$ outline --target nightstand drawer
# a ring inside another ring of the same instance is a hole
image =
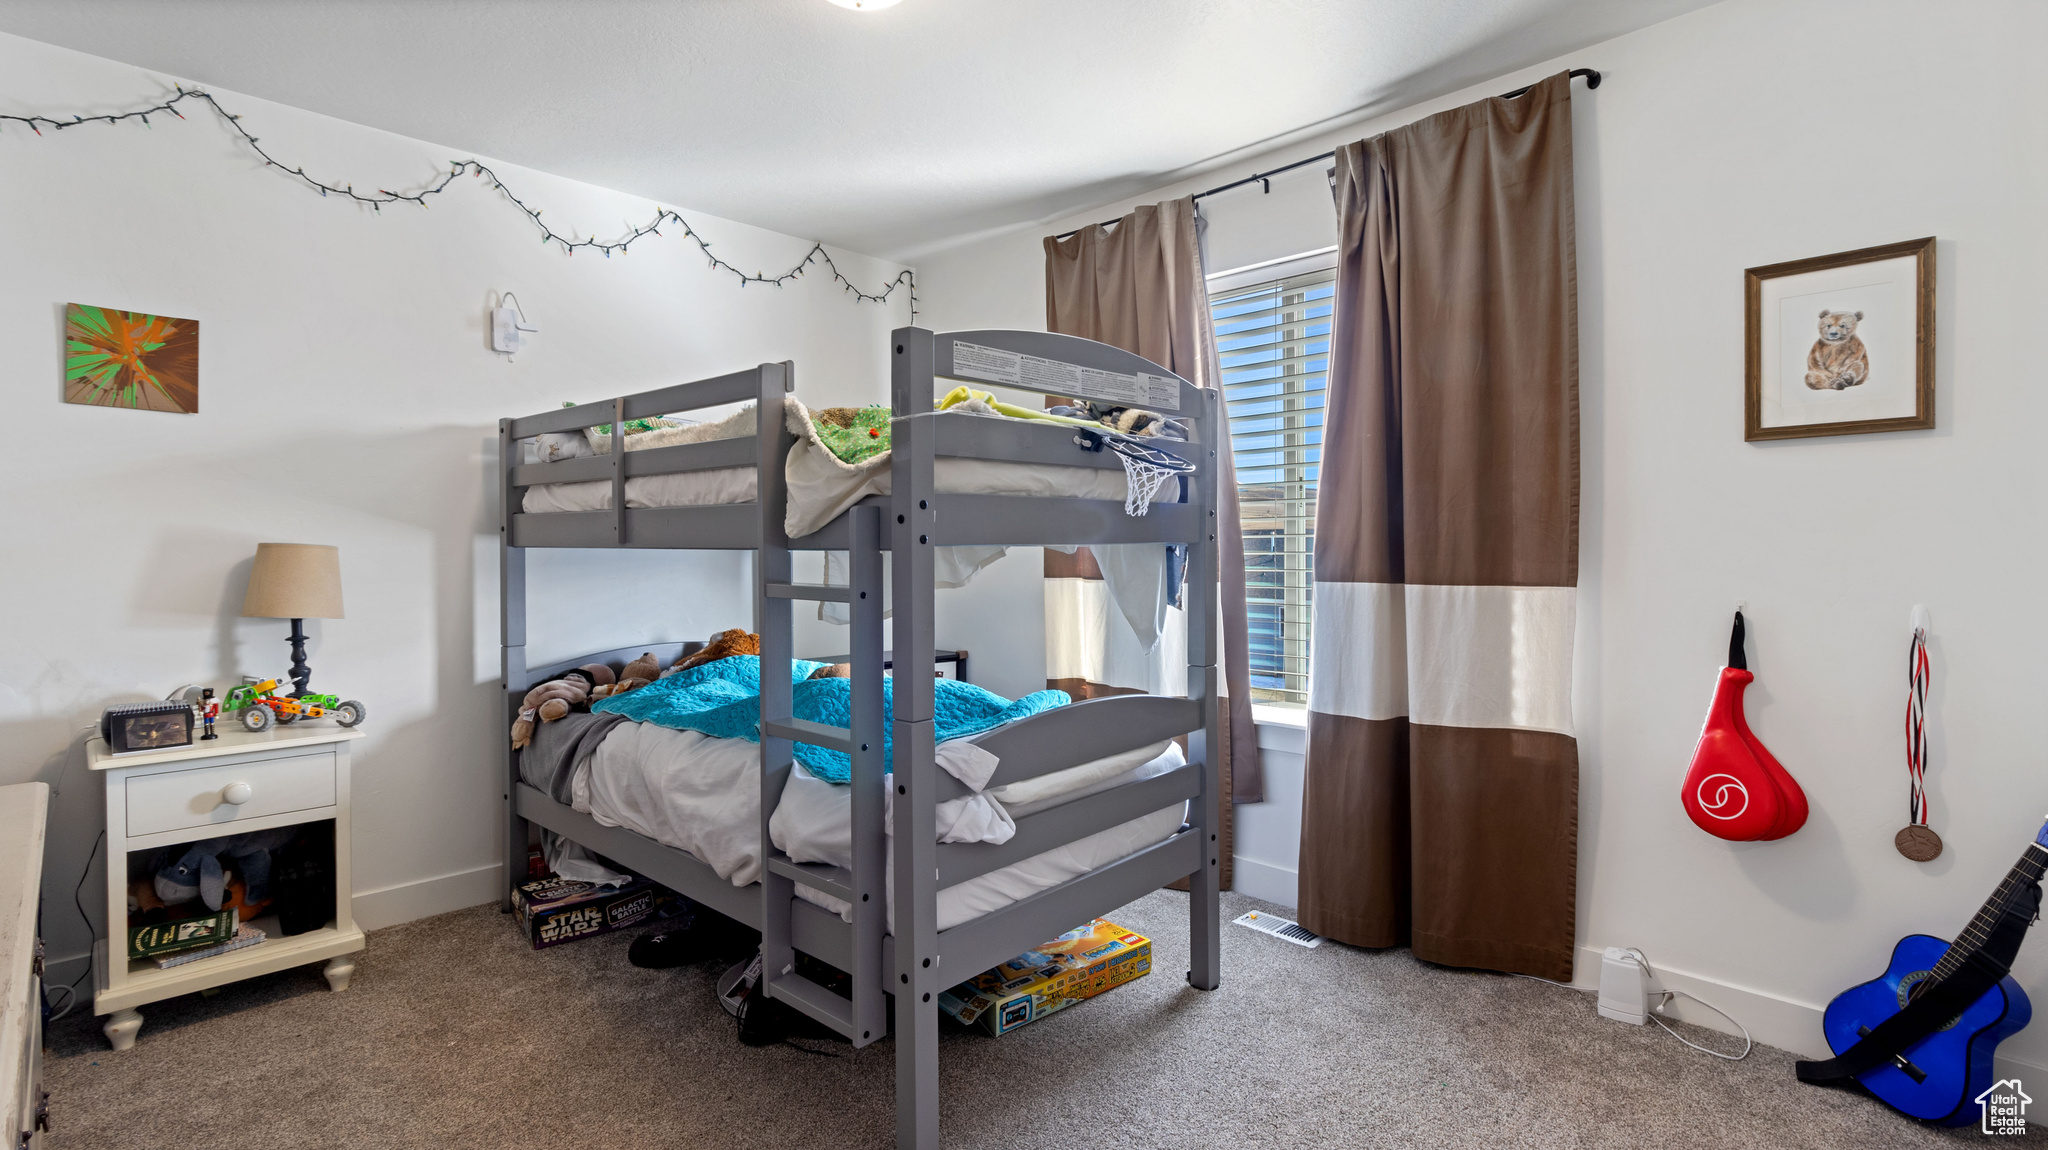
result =
[[[233,833],[232,822],[336,805],[336,755],[329,749],[317,753],[129,777],[126,781],[127,835],[131,838],[175,830],[222,827],[222,833]]]

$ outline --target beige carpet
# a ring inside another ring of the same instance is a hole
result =
[[[952,1027],[944,1037],[942,1129],[949,1147],[1757,1147],[1949,1146],[1983,1136],[1924,1128],[1857,1094],[1797,1085],[1788,1053],[1762,1047],[1739,1065],[1689,1051],[1660,1030],[1599,1020],[1587,995],[1519,979],[1428,967],[1402,951],[1366,952],[1332,944],[1311,951],[1226,924],[1224,987],[1207,995],[1185,986],[1186,897],[1160,891],[1111,916],[1156,938],[1156,973],[996,1040]],[[348,992],[330,994],[316,965],[144,1008],[145,1026],[134,1050],[112,1055],[91,1017],[61,1019],[50,1036],[51,1150],[346,1147],[885,1148],[893,1142],[891,1042],[827,1059],[788,1048],[743,1048],[712,994],[713,968],[646,972],[626,963],[626,934],[531,952],[495,908],[476,908],[373,933]],[[1226,894],[1227,917],[1261,904]]]

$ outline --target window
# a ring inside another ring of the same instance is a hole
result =
[[[1231,434],[1244,542],[1251,678],[1254,702],[1294,706],[1306,705],[1316,496],[1330,336],[1335,299],[1335,272],[1328,252],[1212,279],[1210,297]]]

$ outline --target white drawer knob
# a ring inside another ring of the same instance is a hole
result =
[[[239,781],[230,784],[221,791],[221,798],[225,803],[238,806],[247,803],[253,796],[253,790],[248,783]]]

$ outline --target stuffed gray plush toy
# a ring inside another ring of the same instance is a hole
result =
[[[221,857],[229,859],[235,872],[242,876],[250,904],[267,900],[272,851],[286,845],[293,837],[290,827],[201,841],[191,844],[178,859],[165,865],[154,878],[155,893],[167,905],[177,905],[200,898],[211,912],[220,910],[224,899],[226,870]]]

